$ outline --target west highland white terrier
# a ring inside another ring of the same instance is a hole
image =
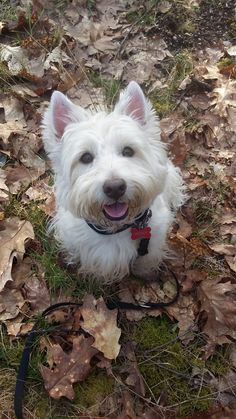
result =
[[[140,277],[151,278],[168,251],[166,241],[168,230],[173,221],[175,211],[182,205],[184,197],[184,188],[180,172],[167,157],[166,147],[161,141],[158,117],[137,83],[132,81],[120,96],[119,100],[111,113],[101,112],[91,113],[75,105],[65,96],[57,91],[53,93],[49,107],[44,116],[43,124],[44,144],[54,169],[57,213],[53,221],[53,227],[59,240],[66,251],[71,262],[80,262],[80,271],[102,278],[108,282],[123,278],[131,272]]]

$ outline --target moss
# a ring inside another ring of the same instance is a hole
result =
[[[80,384],[80,383],[75,386],[75,398],[74,403],[80,406],[82,409],[86,409],[95,405],[99,407],[104,398],[109,395],[112,391],[114,386],[114,380],[110,377],[109,377],[102,371],[95,369],[84,382]]]
[[[193,414],[196,412],[203,412],[208,410],[212,403],[211,388],[205,385],[201,377],[204,373],[205,369],[218,376],[227,373],[230,367],[229,356],[229,344],[224,347],[220,348],[211,360],[205,361],[201,358],[203,341],[199,338],[185,346],[178,340],[176,329],[166,316],[156,318],[150,318],[144,319],[135,325],[133,331],[132,336],[137,345],[138,362],[140,371],[144,378],[150,391],[150,396],[154,395],[156,399],[163,397],[167,406],[176,406],[178,417],[182,417]],[[197,368],[199,372],[199,386],[192,381],[192,373],[194,368]]]
[[[146,318],[137,323],[137,325],[134,329],[133,336],[134,340],[138,343],[141,350],[151,349],[164,344],[175,337],[175,333],[172,330],[172,325],[166,316],[156,319],[150,318]]]
[[[217,352],[207,361],[207,367],[212,373],[213,374],[218,377],[226,375],[229,371],[231,367],[231,363],[229,357],[231,350],[231,345],[226,344],[218,348]]]

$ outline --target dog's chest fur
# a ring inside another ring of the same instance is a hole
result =
[[[96,275],[104,279],[109,282],[124,277],[129,274],[131,270],[137,274],[144,275],[157,266],[158,260],[161,261],[164,255],[167,251],[165,244],[165,239],[167,231],[173,220],[173,215],[162,198],[158,196],[151,207],[152,212],[152,216],[148,224],[151,228],[151,238],[148,248],[148,254],[144,257],[138,256],[137,251],[140,240],[131,240],[131,232],[130,228],[117,234],[107,235],[100,234],[91,229],[84,220],[76,218],[69,212],[61,208],[58,213],[54,221],[54,226],[59,240],[65,247],[70,256],[70,261],[75,262],[81,261],[81,272],[88,274]],[[152,257],[156,254],[156,258]]]

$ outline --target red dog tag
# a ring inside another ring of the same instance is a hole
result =
[[[148,226],[142,229],[132,228],[131,229],[131,239],[134,240],[142,238],[150,239],[151,237],[151,227]]]

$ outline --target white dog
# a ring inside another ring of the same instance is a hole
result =
[[[123,278],[131,272],[143,278],[153,276],[167,251],[166,237],[174,216],[174,212],[184,201],[184,188],[179,169],[175,168],[167,156],[165,146],[160,139],[159,120],[138,84],[132,80],[121,96],[112,113],[101,112],[93,114],[75,105],[60,92],[54,92],[43,122],[45,148],[52,162],[56,180],[56,193],[57,213],[53,222],[53,226],[62,245],[69,255],[69,260],[75,262],[80,261],[81,271],[102,278],[107,282]]]

